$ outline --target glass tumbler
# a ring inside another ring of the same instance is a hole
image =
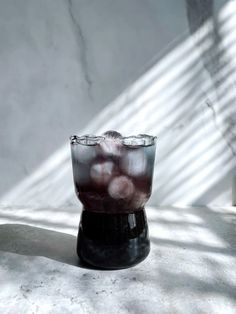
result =
[[[144,134],[133,136],[123,137],[117,131],[108,131],[101,136],[90,135],[78,136],[71,136],[71,152],[75,192],[84,207],[81,214],[77,242],[77,253],[80,259],[87,264],[104,269],[118,269],[132,266],[144,260],[150,251],[150,243],[146,215],[144,207],[151,194],[156,144],[156,137]]]

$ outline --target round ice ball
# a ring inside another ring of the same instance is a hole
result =
[[[103,135],[107,138],[109,137],[112,138],[121,138],[122,137],[121,133],[118,132],[113,130],[108,130],[110,131],[106,131]]]
[[[103,134],[103,136],[106,138],[100,142],[100,146],[102,155],[106,156],[110,156],[117,157],[121,155],[121,150],[122,146],[121,135],[119,132],[115,131],[108,131]]]
[[[115,177],[110,183],[108,188],[108,192],[112,198],[117,199],[130,199],[132,196],[134,192],[134,186],[132,182],[128,177],[124,176],[118,176],[120,177]]]
[[[121,154],[121,150],[122,146],[121,145],[121,141],[119,139],[117,140],[110,138],[105,138],[100,144],[102,155],[106,156],[110,156],[119,157]]]
[[[136,149],[134,149],[124,152],[124,154],[121,161],[121,167],[124,172],[131,176],[136,177],[141,176],[145,174],[147,170],[147,159],[144,151],[140,148]]]
[[[96,183],[102,185],[107,185],[112,177],[114,168],[114,163],[110,161],[105,161],[103,162],[99,162],[95,163],[91,166],[90,175],[92,180]]]

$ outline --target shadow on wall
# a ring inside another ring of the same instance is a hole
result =
[[[204,7],[197,5],[203,20],[198,21],[192,17],[195,6],[187,6],[187,13],[192,35],[165,56],[117,99],[101,112],[84,130],[80,130],[80,134],[91,133],[100,134],[109,129],[115,129],[125,135],[139,133],[150,133],[158,136],[156,166],[151,203],[160,205],[171,204],[211,204],[222,205],[231,203],[231,179],[236,170],[235,158],[236,154],[236,105],[235,71],[236,61],[235,57],[236,43],[236,2],[231,1],[221,9],[217,18],[211,16],[213,11],[212,1],[208,1],[209,15],[203,15]],[[1,197],[0,203],[7,205],[48,206],[60,206],[78,202],[74,196],[72,178],[69,144],[66,144],[41,165],[38,169],[6,194]],[[196,4],[201,2],[192,1]]]
[[[225,202],[230,201],[230,187],[231,177],[235,169],[235,77],[236,23],[235,19],[236,3],[232,1],[221,10],[218,20],[212,20],[209,16],[193,30],[192,36],[167,55],[109,106],[80,133],[101,133],[108,129],[116,129],[124,134],[139,133],[153,133],[159,136],[152,202],[156,204],[170,204],[187,203],[192,204]],[[161,293],[169,312],[191,312],[193,308],[200,313],[206,312],[205,304],[213,311],[217,312],[220,307],[229,312],[235,307],[235,257],[236,253],[235,238],[235,213],[216,212],[210,208],[195,208],[171,207],[148,211],[153,257],[159,262],[152,264],[154,269],[147,267],[145,273],[139,268],[133,268],[130,273],[130,282],[138,282],[153,288],[153,292]],[[77,258],[75,251],[76,237],[64,233],[69,232],[75,235],[79,218],[77,207],[70,207],[63,211],[63,206],[72,202],[79,203],[74,197],[69,147],[68,143],[60,149],[36,171],[1,198],[0,203],[8,205],[21,204],[27,207],[2,210],[1,217],[7,222],[35,224],[48,228],[60,229],[63,233],[28,226],[4,224],[0,228],[0,250],[23,255],[42,256],[67,264],[76,265]],[[134,313],[147,312],[150,301],[145,302],[134,295],[127,305]],[[121,280],[118,284],[126,290],[128,281]],[[175,297],[178,292],[179,302]],[[189,292],[191,297],[186,298]],[[59,210],[56,206],[62,206]]]

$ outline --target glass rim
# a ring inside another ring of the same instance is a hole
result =
[[[108,139],[117,142],[117,141],[126,147],[134,148],[152,146],[156,144],[157,136],[154,136],[146,134],[139,134],[137,135],[123,136],[116,138],[114,138],[108,137]],[[70,136],[70,144],[73,145],[78,145],[78,144],[86,146],[95,146],[99,144],[107,138],[107,137],[103,136],[98,136],[91,134],[87,134],[82,136],[74,135]]]

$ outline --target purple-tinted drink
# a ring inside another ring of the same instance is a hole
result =
[[[113,131],[108,131],[102,136],[85,135],[80,137],[74,136],[71,137],[72,160],[74,180],[76,193],[83,205],[83,209],[79,229],[77,250],[79,257],[84,261],[94,266],[102,268],[123,268],[136,264],[142,260],[148,255],[150,248],[150,243],[148,235],[148,230],[144,206],[151,194],[152,181],[155,153],[155,148],[156,138],[154,137],[142,134],[137,136],[122,137],[120,133]]]

